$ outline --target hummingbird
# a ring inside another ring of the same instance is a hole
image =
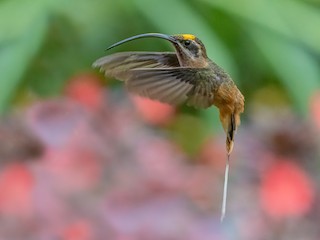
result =
[[[240,123],[240,115],[244,110],[244,97],[231,78],[225,71],[208,57],[205,46],[199,38],[191,34],[185,34],[169,35],[158,33],[146,33],[127,38],[112,45],[107,50],[136,39],[145,38],[160,38],[168,41],[174,46],[175,52],[151,52],[135,51],[115,53],[101,58],[97,60],[93,63],[93,67],[98,68],[107,76],[123,81],[128,91],[139,95],[145,97],[175,106],[185,103],[196,108],[207,108],[213,105],[219,109],[219,113],[221,123],[226,135],[226,144],[227,160],[226,164],[222,206],[221,221],[223,221],[226,210],[227,189],[229,170],[229,163],[230,155],[233,149],[235,133]]]

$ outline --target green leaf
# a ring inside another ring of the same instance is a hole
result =
[[[47,35],[44,43],[38,54],[34,59],[29,69],[24,77],[24,82],[33,92],[42,97],[56,95],[60,93],[67,79],[77,71],[78,66],[82,63],[84,56],[81,46],[79,37],[72,23],[68,19],[63,16],[52,16],[50,22]]]
[[[43,6],[36,1],[32,3],[25,2],[25,4],[20,1],[8,1],[2,3],[0,6],[0,68],[1,75],[0,88],[0,111],[3,111],[12,97],[14,92],[18,86],[24,73],[28,67],[30,62],[38,51],[46,34],[47,22],[44,11]]]
[[[278,11],[287,25],[292,31],[299,40],[300,41],[308,46],[319,54],[320,54],[320,31],[318,30],[320,25],[320,9],[299,1],[289,0],[283,1],[276,1],[279,10]]]
[[[91,50],[98,50],[102,51],[107,47],[104,45],[97,45],[97,43],[105,42],[105,44],[108,44],[107,40],[113,37],[114,33],[118,27],[119,24],[124,24],[116,19],[121,11],[117,6],[116,1],[94,0],[89,1],[87,0],[71,0],[65,1],[63,0],[57,1],[51,0],[55,3],[52,12],[57,16],[61,17],[73,27],[73,32],[77,34],[80,41],[83,47],[87,47],[89,49],[80,49],[87,52],[91,57],[97,54]]]
[[[290,30],[283,21],[280,14],[274,7],[275,1],[259,0],[245,0],[233,1],[217,0],[213,1],[209,0],[201,0],[207,3],[213,7],[218,8],[224,11],[229,13],[231,16],[239,18],[243,21],[256,24],[261,27],[269,28],[271,30],[293,36]]]
[[[71,0],[67,2],[63,1],[53,2],[49,7],[51,12],[48,33],[45,42],[24,79],[25,84],[24,89],[29,88],[37,95],[43,97],[57,95],[62,91],[67,81],[73,76],[85,70],[92,71],[91,65],[93,61],[104,53],[105,45],[100,44],[104,39],[112,35],[110,25],[114,16],[112,9],[108,1],[97,0],[93,1],[79,0]],[[77,11],[74,11],[74,6],[77,6]]]
[[[313,49],[320,53],[320,31],[317,31],[320,25],[320,18],[319,9],[300,1],[294,0],[271,1],[269,0],[242,0],[236,1],[214,0],[216,1],[208,0],[201,0],[207,3],[214,7],[219,8],[227,12],[231,15],[239,18],[247,23],[252,23],[261,28],[265,28],[265,30],[270,30],[282,35],[285,37],[301,41]]]
[[[282,81],[300,112],[306,114],[308,110],[308,105],[309,99],[313,92],[320,87],[319,77],[320,79],[320,70],[315,58],[314,58],[300,46],[278,36],[256,29],[252,29],[250,33],[254,41],[272,68]]]

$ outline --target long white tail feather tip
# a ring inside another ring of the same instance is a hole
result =
[[[225,170],[224,183],[223,194],[222,207],[221,212],[221,216],[220,220],[222,223],[224,219],[226,214],[226,210],[227,196],[228,181],[229,173],[229,154],[228,154]]]

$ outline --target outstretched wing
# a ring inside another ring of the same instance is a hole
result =
[[[126,81],[126,85],[129,90],[130,91],[149,98],[174,105],[179,105],[185,102],[189,105],[200,108],[207,108],[213,104],[214,90],[217,86],[218,82],[213,79],[211,70],[203,68],[199,69],[179,67],[174,68],[145,69],[134,69],[130,71],[130,76]]]
[[[189,105],[200,108],[206,108],[212,105],[214,96],[214,91],[218,86],[220,82],[220,78],[210,69],[204,68],[192,68],[180,67],[178,60],[175,53],[160,53],[138,52],[127,52],[123,53],[119,53],[99,59],[94,63],[94,67],[100,67],[101,70],[104,71],[106,76],[114,77],[125,82],[125,84],[129,91],[158,101],[174,105],[179,105],[185,102]]]
[[[173,52],[121,52],[100,58],[93,63],[93,67],[101,68],[101,71],[104,71],[106,76],[116,78],[116,79],[125,81],[130,75],[129,71],[136,68],[152,68],[175,67],[180,67],[179,62],[175,53]]]

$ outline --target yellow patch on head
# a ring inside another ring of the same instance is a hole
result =
[[[194,35],[190,34],[182,34],[183,39],[186,40],[195,40],[196,37]]]

